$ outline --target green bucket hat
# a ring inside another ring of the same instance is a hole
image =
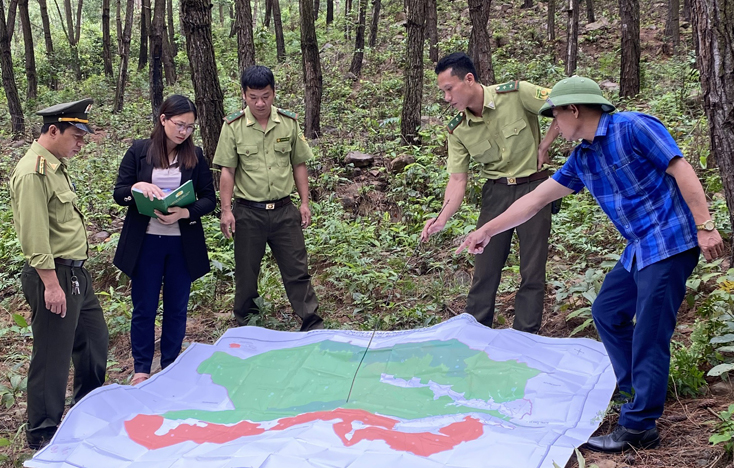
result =
[[[594,104],[601,105],[603,112],[612,112],[616,109],[608,100],[603,97],[601,90],[597,83],[588,78],[577,76],[573,76],[558,82],[552,89],[549,97],[541,108],[539,114],[546,117],[553,117],[552,110],[555,107],[564,106],[572,104]]]

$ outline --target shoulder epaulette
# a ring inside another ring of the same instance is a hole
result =
[[[233,113],[226,116],[224,119],[228,124],[230,124],[237,120],[243,116],[244,116],[245,112],[244,110],[240,110],[238,111]]]
[[[298,117],[296,113],[283,109],[279,108],[277,110],[279,114],[285,116],[294,120],[297,120]]]
[[[46,171],[46,165],[47,165],[46,161],[44,157],[40,155],[38,155],[35,167],[35,172],[41,175],[45,175]]]
[[[498,94],[511,92],[518,91],[519,89],[519,81],[515,80],[515,81],[508,82],[503,84],[496,87],[496,91]]]
[[[447,125],[447,129],[451,135],[455,129],[459,126],[464,119],[465,118],[465,114],[464,112],[460,112],[455,116],[451,119]]]

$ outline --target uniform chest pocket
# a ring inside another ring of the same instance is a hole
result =
[[[284,142],[279,142],[274,144],[274,149],[277,160],[277,164],[282,167],[286,167],[290,165],[290,159],[292,148],[291,141],[286,141]]]
[[[60,223],[70,222],[74,217],[75,209],[74,204],[77,199],[77,195],[73,191],[69,190],[70,191],[56,192],[54,197],[53,197],[49,207],[49,214],[54,217]]]
[[[259,169],[260,165],[259,151],[257,145],[242,145],[237,147],[238,155],[239,159],[245,170]]]
[[[471,158],[480,163],[485,164],[491,163],[499,160],[501,155],[496,147],[490,144],[490,142],[486,140],[479,140],[481,141],[466,146]]]
[[[610,166],[608,176],[614,179],[618,186],[619,193],[627,197],[641,195],[645,196],[652,190],[663,180],[652,166],[645,161],[638,158],[632,158],[631,160],[621,162],[617,164]]]

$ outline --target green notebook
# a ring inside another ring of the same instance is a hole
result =
[[[157,217],[153,210],[157,210],[165,214],[169,214],[167,208],[173,206],[184,207],[191,204],[196,201],[196,198],[192,182],[191,179],[174,190],[164,190],[165,198],[151,200],[144,195],[141,191],[133,188],[132,192],[138,211],[142,214],[155,218]]]

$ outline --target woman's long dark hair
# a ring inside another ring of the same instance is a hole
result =
[[[182,95],[170,95],[162,104],[159,111],[159,116],[155,120],[155,126],[151,134],[151,144],[148,149],[147,154],[147,162],[157,169],[165,169],[169,167],[169,163],[167,147],[167,138],[164,127],[160,120],[160,115],[165,115],[165,119],[192,112],[195,120],[198,118],[197,110],[193,102],[188,98]],[[190,169],[195,167],[197,163],[197,156],[191,134],[181,144],[177,145],[178,159],[178,165],[183,168]]]

